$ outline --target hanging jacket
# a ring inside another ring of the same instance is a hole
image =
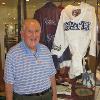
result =
[[[41,33],[40,42],[47,46],[49,49],[50,50],[52,49],[52,45],[53,45],[54,38],[56,31],[57,27],[61,12],[61,8],[57,7],[54,3],[50,2],[47,2],[44,6],[35,11],[34,18],[38,20],[41,26]],[[56,69],[59,69],[59,65],[61,67],[66,65],[65,62],[71,59],[71,56],[69,48],[66,48],[66,49],[59,59],[58,59],[56,55],[53,55],[53,59]]]
[[[72,62],[71,60],[70,70],[69,74],[70,78],[74,78],[84,72],[83,71],[82,59],[84,59],[84,57],[87,51],[88,46],[90,46],[90,49],[89,54],[93,56],[96,56],[96,19],[95,8],[87,3],[81,2],[80,6],[77,6],[69,5],[63,9],[61,13],[60,20],[59,20],[56,32],[54,40],[54,45],[52,50],[51,51],[51,52],[59,57],[60,57],[68,46],[69,46],[72,56]],[[81,13],[77,16],[76,17],[72,15],[73,10],[77,10],[75,9],[80,9],[81,11]]]
[[[41,35],[40,42],[46,45],[51,50],[55,34],[57,26],[60,16],[61,12],[56,5],[51,2],[47,2],[44,6],[39,9],[35,11],[34,18],[38,20],[40,22],[41,28]]]

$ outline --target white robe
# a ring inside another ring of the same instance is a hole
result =
[[[72,58],[70,67],[70,71],[69,74],[70,78],[73,78],[83,73],[83,69],[82,60],[84,57],[87,51],[87,49],[90,45],[90,49],[89,54],[93,56],[96,56],[96,19],[95,8],[87,3],[81,2],[80,6],[77,6],[69,5],[63,9],[61,13],[60,20],[59,20],[56,32],[54,40],[54,45],[52,50],[51,51],[51,52],[59,57],[60,57],[68,46],[69,46],[70,50],[72,54]],[[72,14],[72,11],[76,9],[81,9],[81,13],[77,16],[75,18]]]

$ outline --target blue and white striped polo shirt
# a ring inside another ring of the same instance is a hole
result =
[[[54,65],[50,52],[47,47],[41,44],[39,44],[38,43],[36,52],[32,52],[25,44],[23,40],[22,42],[21,42],[12,48],[11,48],[6,57],[5,67],[4,78],[5,82],[7,83],[14,84],[14,92],[18,93],[19,94],[25,94],[36,93],[41,92],[47,89],[51,86],[50,78],[53,74],[54,76],[56,72]]]

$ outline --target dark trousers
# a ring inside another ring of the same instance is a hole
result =
[[[14,97],[13,95],[14,99],[12,100],[52,100],[52,95],[51,91],[48,92],[43,95],[37,96],[25,96],[14,93]]]

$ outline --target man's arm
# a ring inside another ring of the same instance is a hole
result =
[[[57,100],[57,94],[56,85],[55,76],[51,76],[53,77],[50,77],[51,83],[52,92],[53,96],[52,95],[52,100]]]
[[[6,96],[6,100],[13,100],[13,84],[11,84],[5,83],[5,90]]]

